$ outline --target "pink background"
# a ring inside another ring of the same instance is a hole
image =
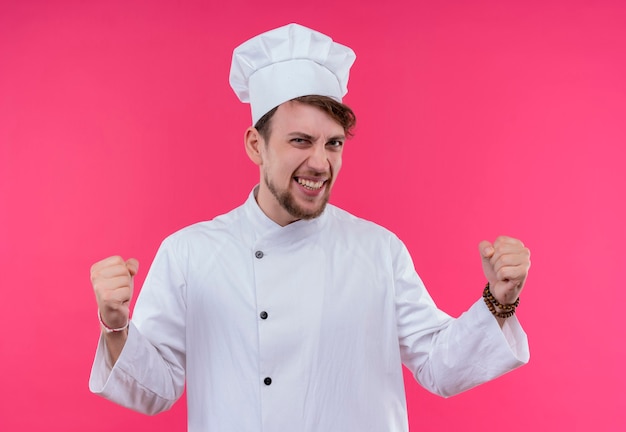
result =
[[[226,81],[233,47],[257,33],[294,21],[327,33],[358,52],[346,100],[358,114],[357,136],[345,148],[344,167],[332,199],[333,203],[394,230],[408,245],[420,274],[440,306],[456,316],[478,298],[484,283],[476,244],[502,233],[522,238],[532,251],[533,266],[518,314],[531,340],[531,364],[494,382],[447,400],[429,394],[407,376],[410,421],[413,431],[554,430],[626,431],[623,315],[626,302],[625,268],[626,56],[626,3],[619,1],[334,1],[93,1],[0,1],[0,372],[0,431],[183,431],[186,426],[185,401],[155,418],[133,413],[88,393],[87,381],[99,331],[89,273],[91,263],[112,254],[137,257],[141,263],[139,287],[162,238],[181,227],[220,214],[242,203],[259,176],[243,151],[243,132],[250,122],[248,107],[239,103]]]

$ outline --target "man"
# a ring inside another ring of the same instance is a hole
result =
[[[526,336],[513,314],[530,265],[529,252],[520,241],[505,237],[480,245],[487,285],[480,300],[456,320],[437,309],[414,269],[408,252],[395,234],[326,203],[342,166],[342,147],[356,121],[351,110],[340,102],[347,91],[348,71],[355,58],[353,51],[318,32],[293,24],[259,35],[234,50],[231,84],[242,101],[250,101],[254,126],[245,131],[246,152],[259,169],[260,181],[242,206],[211,221],[190,226],[168,237],[159,249],[137,302],[131,323],[128,305],[132,296],[132,279],[138,268],[137,260],[111,257],[93,265],[91,275],[103,329],[90,380],[91,390],[132,409],[151,414],[168,409],[187,387],[189,431],[406,431],[408,427],[401,364],[405,364],[424,388],[447,397],[496,377],[529,361]]]

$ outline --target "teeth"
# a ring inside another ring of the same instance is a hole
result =
[[[297,182],[301,185],[308,189],[315,190],[319,189],[324,185],[324,181],[320,180],[321,181],[314,181],[298,178],[297,177]]]

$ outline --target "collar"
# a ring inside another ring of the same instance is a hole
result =
[[[252,190],[243,206],[245,220],[243,229],[250,243],[256,246],[262,245],[264,247],[278,246],[287,243],[296,243],[309,237],[320,231],[324,226],[328,218],[328,204],[325,211],[319,217],[309,220],[299,220],[291,223],[283,227],[272,220],[261,210],[255,198],[255,193],[258,187],[258,184]]]

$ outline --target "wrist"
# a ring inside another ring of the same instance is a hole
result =
[[[487,283],[483,291],[483,298],[486,305],[492,314],[497,318],[501,319],[505,319],[510,317],[514,315],[517,307],[520,301],[519,297],[512,303],[504,304],[500,303],[493,295],[490,290],[490,285],[491,284]]]
[[[108,325],[103,321],[102,316],[99,310],[98,311],[98,316],[99,322],[101,326],[102,331],[107,334],[118,334],[123,332],[126,333],[130,323],[130,319],[127,319],[127,321],[125,325],[121,327],[112,327]]]

